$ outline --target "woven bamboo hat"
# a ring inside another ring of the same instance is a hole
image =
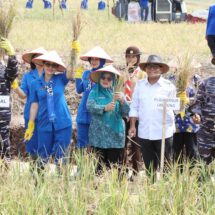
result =
[[[112,65],[107,65],[109,66],[106,66],[102,68],[91,73],[90,76],[91,81],[95,82],[96,84],[99,80],[99,78],[102,72],[108,72],[114,74],[118,76],[121,76],[120,72],[113,67]]]
[[[101,47],[97,46],[96,46],[85,54],[81,56],[80,55],[80,59],[84,61],[88,61],[90,57],[91,58],[93,57],[97,58],[104,59],[106,60],[106,63],[111,63],[114,61],[111,58]]]
[[[66,66],[65,65],[56,51],[50,51],[45,54],[33,59],[33,63],[43,64],[44,61],[54,63],[58,65],[59,66],[55,69],[58,71],[63,72],[66,70]]]
[[[33,54],[34,55],[42,55],[48,52],[42,47],[41,47],[39,48],[38,48],[28,52],[25,52],[22,56],[23,61],[25,61],[25,62],[30,64],[32,61]]]

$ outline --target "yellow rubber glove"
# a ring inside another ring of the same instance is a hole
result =
[[[5,38],[1,37],[0,44],[0,48],[5,50],[7,55],[10,56],[14,56],[15,55],[15,51],[9,40]]]
[[[81,79],[83,74],[83,70],[82,66],[81,66],[77,68],[75,73],[74,78],[79,79]]]
[[[17,79],[16,79],[12,82],[11,87],[11,88],[15,90],[15,88],[16,90],[19,86]]]
[[[24,140],[27,141],[28,141],[32,138],[35,127],[35,122],[33,121],[29,121],[28,123],[28,127],[26,131],[25,130]]]
[[[179,93],[179,96],[181,103],[182,101],[184,106],[188,104],[189,104],[189,98],[187,96],[186,91]],[[182,119],[184,118],[185,114],[185,110],[181,111],[179,112],[181,113],[179,113]]]
[[[184,104],[185,105],[189,104],[189,98],[187,96],[186,91],[179,93],[179,97],[180,99]]]
[[[75,50],[77,54],[80,54],[81,50],[80,43],[76,40],[77,41],[72,41],[71,48]]]

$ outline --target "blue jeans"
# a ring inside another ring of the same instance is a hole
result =
[[[141,7],[141,20],[143,21],[147,21],[149,8],[147,7],[149,6],[145,6]],[[144,16],[145,14],[145,18]]]

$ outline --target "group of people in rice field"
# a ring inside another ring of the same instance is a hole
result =
[[[66,86],[71,80],[75,80],[76,92],[83,95],[79,105],[76,119],[77,127],[77,139],[76,146],[77,150],[92,152],[98,159],[96,173],[101,174],[104,166],[110,168],[115,165],[119,166],[126,165],[124,159],[128,141],[131,141],[133,175],[137,174],[139,170],[138,163],[143,159],[146,171],[150,175],[154,175],[160,166],[162,137],[165,137],[165,164],[176,163],[183,164],[184,156],[192,162],[201,159],[208,164],[215,158],[215,76],[213,75],[204,80],[197,74],[193,76],[191,84],[185,92],[178,93],[174,81],[174,77],[170,75],[168,80],[162,76],[169,71],[169,67],[159,55],[151,54],[145,62],[140,62],[141,50],[135,46],[130,46],[125,50],[126,78],[123,83],[123,92],[117,92],[116,87],[122,75],[113,65],[113,60],[101,47],[97,46],[80,56],[80,60],[88,62],[91,68],[85,72],[81,67],[76,69],[74,74],[66,68],[64,63],[56,51],[47,51],[42,47],[22,54],[22,60],[30,65],[30,70],[24,74],[20,86],[17,80],[18,70],[14,49],[8,39],[1,38],[0,47],[8,56],[7,66],[0,62],[0,139],[1,143],[0,150],[2,160],[11,158],[10,150],[9,127],[11,116],[10,96],[11,90],[15,91],[20,98],[26,99],[24,111],[26,150],[32,160],[39,160],[43,167],[53,157],[56,164],[64,164],[67,160],[72,133],[72,120],[64,93]],[[168,99],[178,97],[187,106],[184,114],[172,110],[167,108],[165,122],[166,128],[163,134],[163,115],[162,110],[154,108],[154,98]],[[213,20],[208,19],[207,38],[213,57],[211,62],[215,65],[215,5],[209,9]],[[81,50],[76,40],[72,46],[78,54]],[[184,155],[184,146],[187,150]]]

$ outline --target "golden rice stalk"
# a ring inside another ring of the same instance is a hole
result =
[[[0,41],[2,36],[3,37],[7,38],[9,34],[12,27],[12,25],[14,18],[16,14],[15,4],[15,0],[10,0],[6,1],[1,1],[0,4]],[[4,57],[4,51],[2,50],[0,50],[0,60],[2,61]]]
[[[117,77],[119,78],[116,77],[115,85],[113,91],[115,92],[113,93],[124,92],[125,83],[127,78],[127,72],[128,68],[126,67],[127,68],[123,69],[120,70],[121,76]]]
[[[186,90],[188,86],[189,80],[192,74],[192,59],[191,55],[187,54],[178,58],[179,67],[176,76],[176,83],[177,91],[178,93],[182,93],[182,92],[186,91]]]
[[[7,38],[9,34],[12,27],[12,25],[14,18],[16,15],[15,1],[13,0],[9,0],[7,1],[1,2],[0,7],[0,37],[4,37]]]
[[[116,78],[116,83],[114,89],[114,93],[123,92],[124,92],[124,87],[125,79],[123,75],[121,75],[117,80]]]
[[[188,86],[190,77],[191,77],[192,73],[192,60],[191,55],[187,54],[183,56],[178,58],[179,66],[178,71],[176,75],[176,85],[178,96],[182,95],[183,92],[186,96],[186,90]],[[187,102],[186,101],[182,99],[181,102],[180,107],[180,111],[182,114],[182,118],[185,113],[185,108],[187,104]]]
[[[81,33],[83,26],[82,17],[82,13],[81,15],[80,9],[77,13],[76,17],[74,18],[72,23],[73,37],[72,41],[77,41]],[[75,49],[72,49],[71,52],[71,59],[70,63],[71,67],[71,70],[73,73],[76,68],[77,62],[77,57],[78,57]]]

